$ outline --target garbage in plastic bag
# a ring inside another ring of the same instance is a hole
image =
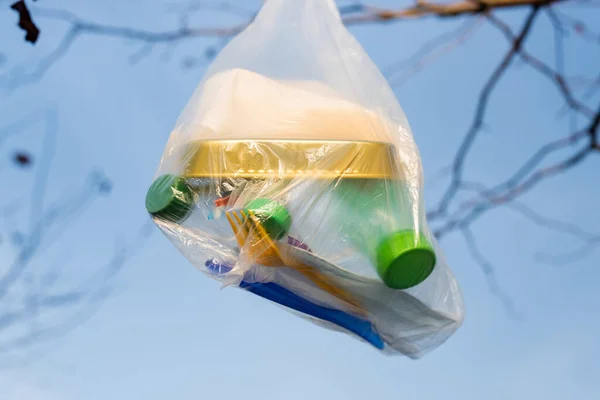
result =
[[[147,194],[146,207],[161,230],[195,267],[225,284],[240,287],[276,303],[322,326],[354,335],[384,352],[417,358],[443,343],[463,322],[463,304],[460,290],[427,226],[422,192],[423,178],[420,157],[405,116],[386,80],[343,24],[333,0],[268,0],[250,25],[227,45],[214,61],[172,131],[154,181]]]

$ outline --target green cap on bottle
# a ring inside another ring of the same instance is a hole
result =
[[[423,234],[417,237],[416,232],[412,230],[406,230],[394,234],[387,238],[378,246],[376,254],[377,266],[377,272],[388,287],[395,289],[407,289],[417,285],[424,281],[433,271],[436,261],[436,256],[434,251]]]
[[[249,203],[246,208],[247,211],[252,211],[259,219],[261,223],[271,238],[275,240],[279,240],[285,236],[289,230],[292,222],[291,216],[286,208],[278,202],[264,198],[257,198]]]
[[[184,178],[179,176],[167,174],[159,177],[153,182],[148,191],[146,197],[146,207],[148,212],[152,215],[156,217],[178,223],[183,222],[190,214],[194,206],[193,195]]]

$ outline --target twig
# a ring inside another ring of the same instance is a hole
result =
[[[76,206],[70,201],[52,208],[39,219],[31,232],[27,237],[20,249],[15,260],[4,274],[0,278],[0,302],[4,298],[11,289],[13,284],[20,278],[33,258],[38,254],[43,243],[44,245],[43,235],[45,231],[53,228],[64,218],[68,215],[77,212],[79,208],[83,206],[91,196],[96,194],[90,191],[86,184],[81,192],[84,196],[75,195],[74,198],[82,198],[83,201]],[[54,238],[59,233],[55,233]]]
[[[600,247],[600,235],[589,239],[583,245],[576,249],[562,254],[556,253],[551,255],[538,253],[535,257],[537,261],[552,265],[562,265],[571,264],[580,260],[590,255],[594,251]]]
[[[189,28],[185,18],[181,21],[178,29],[161,32],[155,32],[132,28],[106,25],[84,20],[67,11],[47,9],[35,9],[36,17],[57,19],[69,23],[69,28],[54,50],[44,57],[34,69],[27,71],[26,65],[17,66],[12,72],[0,77],[0,87],[10,90],[24,84],[36,83],[66,52],[76,40],[85,35],[94,35],[134,40],[152,45],[160,43],[175,43],[189,38],[206,37],[230,37],[242,31],[254,17],[244,22],[224,27],[203,27]],[[482,1],[464,0],[459,0],[453,3],[439,4],[419,1],[413,6],[399,10],[386,10],[359,4],[347,6],[342,9],[343,19],[347,25],[385,22],[410,18],[418,18],[430,16],[447,17],[478,14],[484,14],[494,9],[503,9],[530,6],[545,6],[557,3],[563,0],[486,0]],[[220,10],[239,15],[239,9],[225,7]]]
[[[120,241],[114,254],[107,264],[98,270],[95,276],[91,276],[86,283],[82,284],[79,289],[56,294],[47,294],[40,296],[39,305],[40,309],[63,309],[67,306],[77,306],[77,310],[67,318],[63,319],[57,324],[44,326],[26,333],[10,340],[0,341],[0,368],[13,367],[17,364],[21,366],[32,361],[38,357],[22,356],[17,360],[11,362],[6,355],[28,349],[45,341],[51,340],[61,336],[88,320],[99,308],[110,293],[111,289],[111,280],[125,264],[129,260],[141,250],[154,230],[154,224],[147,220],[141,227],[133,239],[129,242]],[[17,323],[21,323],[32,317],[31,309],[26,308],[20,311],[0,315],[0,331]]]
[[[582,38],[591,42],[596,43],[600,43],[600,33],[595,32],[589,29],[589,27],[582,21],[572,17],[559,10],[553,9],[552,10],[556,20],[563,26],[568,27],[573,33]]]
[[[214,11],[224,13],[231,15],[238,16],[245,19],[254,17],[255,11],[247,9],[239,5],[232,2],[220,1],[190,1],[184,3],[167,5],[167,10],[175,12],[180,14],[185,20],[189,14],[199,11]],[[186,19],[183,23],[188,23]]]
[[[461,232],[466,243],[468,251],[472,257],[479,265],[485,277],[491,293],[500,300],[509,316],[513,318],[519,318],[519,314],[515,308],[512,300],[509,295],[504,292],[498,283],[495,269],[489,260],[482,253],[477,244],[475,237],[469,227],[463,226],[461,228]]]
[[[174,43],[181,40],[200,37],[227,37],[232,36],[241,31],[246,25],[245,23],[227,27],[203,28],[190,28],[183,26],[175,30],[160,32],[145,31],[128,27],[121,27],[104,25],[80,19],[72,13],[61,10],[36,10],[36,15],[42,18],[49,18],[61,20],[69,23],[70,27],[54,49],[37,64],[33,70],[28,71],[26,65],[20,65],[4,76],[0,76],[0,88],[13,89],[21,85],[38,82],[49,69],[70,49],[77,39],[85,35],[93,35],[129,39],[149,44],[168,43]]]
[[[484,213],[497,206],[509,203],[519,196],[531,189],[540,182],[552,176],[563,173],[580,163],[592,153],[597,150],[597,140],[600,122],[600,104],[596,115],[587,128],[568,137],[544,146],[514,175],[508,180],[492,189],[482,193],[485,199],[481,201],[470,200],[461,204],[458,209],[442,226],[435,230],[435,235],[440,238],[450,232],[463,226],[467,226]],[[541,168],[530,174],[531,165],[538,165],[546,154],[572,141],[572,137],[583,137],[583,135],[589,138],[589,144],[579,151],[562,161],[547,167]],[[460,182],[458,188],[465,183]]]
[[[344,20],[350,24],[358,23],[379,22],[383,22],[431,16],[442,17],[452,17],[482,13],[485,13],[493,9],[500,9],[526,7],[539,7],[557,3],[562,0],[480,0],[476,1],[470,0],[461,0],[450,3],[443,4],[433,3],[423,0],[418,0],[415,5],[398,10],[384,9],[366,6],[362,8],[360,14],[348,17]]]
[[[520,168],[507,179],[503,182],[497,184],[485,192],[484,197],[492,198],[499,193],[507,191],[516,186],[527,177],[551,154],[555,152],[572,146],[578,143],[589,135],[587,129],[583,129],[568,136],[548,143],[539,148]]]
[[[544,216],[530,207],[518,202],[513,202],[507,206],[513,210],[524,216],[534,223],[545,228],[570,235],[584,241],[588,241],[592,240],[598,236],[590,232],[585,231],[578,225],[557,219]]]
[[[445,215],[451,202],[457,194],[462,179],[465,161],[478,133],[481,129],[491,94],[502,76],[507,70],[516,55],[520,50],[524,41],[532,28],[534,20],[538,13],[539,7],[534,7],[530,12],[525,21],[524,25],[519,34],[512,43],[511,47],[498,66],[493,72],[480,93],[474,118],[472,123],[455,156],[452,168],[452,175],[451,182],[448,188],[445,192],[436,210],[428,214],[429,218],[435,218]]]
[[[562,265],[575,262],[588,255],[600,245],[600,235],[585,231],[582,228],[575,224],[544,216],[524,204],[517,202],[513,202],[507,205],[509,208],[518,212],[534,223],[538,225],[555,231],[573,236],[584,242],[583,245],[576,250],[561,254],[556,253],[552,255],[538,252],[535,256],[536,260],[549,264],[558,265]]]
[[[549,7],[545,10],[553,26],[554,33],[554,37],[555,59],[555,67],[559,74],[564,75],[564,40],[565,32],[561,23],[553,9]]]
[[[476,29],[480,27],[484,18],[477,18],[467,20],[456,29],[442,34],[433,38],[422,46],[410,57],[394,63],[389,66],[382,71],[388,79],[390,86],[397,88],[417,73],[422,71],[425,67],[433,62],[444,54],[448,53],[462,44],[472,36]]]
[[[564,76],[550,67],[546,64],[526,51],[525,49],[521,48],[518,53],[521,59],[553,82],[564,97],[565,101],[570,108],[588,117],[592,117],[594,113],[590,108],[576,99],[568,85]],[[509,42],[513,42],[517,39],[509,27],[498,18],[492,14],[487,16],[488,20],[504,34]]]
[[[29,208],[29,219],[32,225],[29,232],[22,234],[22,243],[18,243],[18,251],[12,263],[0,269],[0,327],[3,342],[0,343],[0,353],[10,350],[11,345],[28,347],[31,343],[47,339],[51,336],[64,333],[67,329],[71,329],[81,321],[73,318],[62,319],[57,326],[37,323],[39,319],[45,317],[41,313],[72,307],[79,308],[78,316],[90,315],[93,309],[89,307],[91,299],[100,297],[94,293],[101,291],[108,293],[108,281],[116,276],[126,259],[141,246],[151,231],[147,228],[154,225],[149,223],[145,225],[136,239],[128,245],[126,241],[119,241],[119,250],[109,264],[99,269],[76,289],[68,289],[58,292],[53,290],[58,280],[59,266],[51,269],[52,275],[42,274],[43,285],[34,288],[33,261],[39,259],[50,245],[64,234],[79,213],[83,211],[95,197],[108,191],[106,178],[97,171],[92,171],[81,189],[75,192],[64,200],[46,209],[44,204],[46,188],[54,157],[58,127],[56,110],[37,110],[30,113],[23,118],[0,128],[0,145],[8,138],[18,134],[36,123],[44,122],[41,154],[34,164],[36,169]],[[25,204],[20,198],[3,207],[4,214],[13,214]],[[11,342],[10,335],[5,333],[11,330],[29,329],[27,334],[19,336]],[[3,353],[0,357],[0,363],[5,363],[6,359]]]
[[[548,178],[567,171],[584,160],[591,153],[590,148],[585,148],[566,159],[550,166],[537,171],[527,179],[520,183],[515,185],[505,192],[474,204],[471,202],[466,206],[460,207],[460,211],[469,210],[468,212],[459,214],[458,216],[449,218],[447,222],[435,230],[436,236],[440,238],[449,233],[464,226],[468,226],[476,219],[486,212],[500,205],[503,205],[513,200],[531,189],[542,181]]]
[[[585,230],[576,224],[545,216],[523,203],[517,201],[513,201],[506,204],[507,207],[523,216],[533,223],[541,227],[568,235],[578,239],[584,243],[582,247],[572,253],[582,252],[586,249],[591,250],[595,244],[600,244],[600,234],[596,234]],[[474,182],[464,182],[462,188],[475,191],[480,195],[483,200],[489,198],[490,189],[486,188],[483,184]],[[565,257],[565,255],[560,256],[548,256],[538,254],[537,258],[543,258],[547,260],[553,260],[559,257]],[[573,254],[569,253],[569,259],[574,259]]]

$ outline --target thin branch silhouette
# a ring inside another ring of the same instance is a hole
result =
[[[565,265],[574,263],[583,259],[591,254],[600,248],[600,234],[588,240],[577,248],[573,250],[564,252],[557,252],[553,254],[545,253],[539,253],[535,254],[535,260],[551,265]]]
[[[509,50],[493,72],[480,93],[474,118],[470,127],[459,148],[453,161],[451,182],[441,199],[436,210],[428,214],[430,218],[434,218],[439,215],[445,215],[449,206],[458,192],[463,175],[465,161],[477,135],[481,130],[490,97],[494,89],[520,50],[523,43],[532,28],[534,20],[538,14],[539,8],[535,6],[530,12],[525,21],[524,25],[519,34],[514,40]]]
[[[397,88],[445,54],[449,53],[472,37],[484,20],[483,16],[475,19],[468,19],[456,29],[437,36],[427,42],[408,58],[393,63],[382,70],[392,88]]]
[[[491,293],[500,300],[506,311],[508,316],[512,318],[519,319],[520,315],[517,311],[511,298],[501,287],[498,282],[494,266],[491,263],[484,255],[478,246],[476,238],[469,227],[463,226],[460,230],[467,245],[467,248],[472,257],[478,264],[485,277]]]
[[[531,222],[540,227],[567,235],[577,239],[582,242],[575,250],[568,251],[551,254],[547,252],[538,252],[533,256],[537,261],[555,265],[562,265],[580,260],[584,257],[588,255],[597,248],[600,248],[600,234],[590,232],[585,230],[578,225],[574,223],[543,215],[526,204],[517,201],[513,201],[505,205],[508,209],[516,212],[526,218]],[[471,190],[479,194],[482,198],[486,198],[489,194],[490,190],[482,184],[477,182],[465,182],[462,186],[464,189]]]
[[[40,294],[37,300],[37,307],[41,309],[63,309],[74,306],[75,310],[57,322],[45,324],[37,329],[25,331],[23,334],[8,340],[0,340],[0,369],[25,365],[42,356],[43,352],[31,352],[30,347],[61,337],[81,325],[95,314],[111,293],[114,279],[127,262],[141,250],[147,240],[154,231],[154,226],[149,220],[140,227],[134,238],[127,241],[120,241],[116,245],[114,253],[109,261],[74,289],[54,294]],[[0,316],[0,331],[17,323],[23,323],[36,316],[31,307],[26,307],[18,312],[6,313]]]
[[[223,27],[189,27],[185,14],[180,20],[179,28],[161,32],[156,32],[124,26],[105,25],[82,19],[69,11],[35,8],[35,15],[39,18],[48,18],[69,23],[69,28],[56,47],[31,70],[27,70],[27,65],[18,66],[5,76],[0,76],[0,87],[11,90],[23,85],[38,82],[47,71],[58,61],[79,38],[88,35],[93,35],[133,40],[153,45],[161,43],[173,43],[191,38],[206,37],[212,38],[231,37],[243,30],[253,19],[253,15],[243,22]],[[351,25],[378,23],[433,16],[442,17],[456,17],[486,14],[491,10],[517,8],[533,6],[545,6],[561,2],[563,0],[487,0],[483,1],[461,0],[447,4],[437,4],[418,0],[415,5],[399,10],[386,10],[358,3],[341,7],[340,11],[346,24]],[[220,10],[235,15],[240,16],[240,7],[234,7],[228,2],[223,2]],[[197,2],[195,8],[217,7],[215,2]]]
[[[46,206],[46,190],[55,155],[58,130],[56,110],[35,110],[18,120],[0,128],[0,148],[11,138],[33,127],[42,126],[41,150],[40,155],[33,163],[33,187],[29,195],[16,191],[18,196],[29,196],[29,203],[18,197],[2,204],[0,219],[0,234],[18,231],[18,241],[13,240],[13,250],[8,242],[0,242],[3,258],[9,259],[14,251],[13,261],[0,266],[0,355],[0,368],[12,363],[13,353],[18,352],[15,360],[23,361],[35,358],[33,346],[60,336],[73,329],[94,313],[98,303],[110,292],[114,279],[126,261],[140,249],[152,231],[152,224],[148,221],[133,240],[119,240],[112,258],[108,263],[90,271],[85,281],[69,285],[70,276],[65,272],[64,264],[68,262],[68,257],[63,256],[48,269],[38,269],[38,264],[44,259],[47,251],[52,248],[99,196],[105,195],[110,189],[106,178],[100,171],[91,170],[79,189],[75,189],[65,198]],[[21,216],[17,217],[21,222],[18,227],[9,217],[23,211],[30,223],[28,230]],[[66,314],[49,318],[57,312]]]

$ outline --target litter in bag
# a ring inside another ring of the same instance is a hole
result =
[[[237,286],[270,300],[322,326],[354,335],[385,353],[418,358],[443,343],[463,322],[463,304],[460,290],[426,222],[423,195],[423,173],[419,154],[406,118],[389,85],[369,57],[344,26],[333,0],[267,0],[253,22],[227,45],[215,59],[173,129],[146,199],[146,207],[156,224],[194,266],[225,285]]]

